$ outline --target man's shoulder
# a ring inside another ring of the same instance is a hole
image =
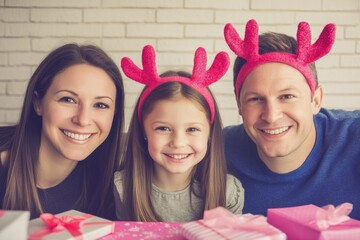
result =
[[[242,132],[244,129],[243,124],[240,124],[236,125],[230,125],[223,128],[223,133],[225,136],[230,135],[236,133]]]
[[[322,108],[318,114],[316,115],[318,118],[327,119],[331,121],[332,120],[336,121],[337,120],[341,121],[342,120],[347,120],[358,119],[359,121],[360,117],[360,110],[352,110],[334,109],[330,109]]]
[[[324,126],[324,130],[328,130],[332,129],[336,131],[336,129],[340,130],[341,129],[354,129],[355,131],[359,131],[356,129],[360,129],[360,110],[356,110],[348,111],[350,110],[332,109],[328,109],[322,108],[320,112],[315,116],[315,120],[317,127]]]

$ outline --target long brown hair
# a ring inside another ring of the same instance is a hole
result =
[[[36,185],[36,166],[38,162],[42,124],[42,118],[36,114],[33,106],[35,91],[40,100],[44,97],[55,76],[68,67],[78,64],[88,64],[103,69],[112,79],[116,87],[116,109],[110,133],[105,141],[81,163],[84,167],[83,192],[78,202],[79,207],[90,213],[96,214],[100,216],[107,217],[105,213],[112,201],[113,173],[119,163],[121,150],[120,139],[122,134],[124,119],[124,92],[123,81],[119,69],[110,57],[102,50],[96,46],[90,45],[65,44],[51,52],[40,64],[31,77],[26,92],[19,122],[15,126],[0,127],[0,152],[4,151],[8,153],[1,170],[0,176],[3,181],[3,195],[2,208],[16,210],[29,210],[32,216],[42,213],[43,209],[40,203]]]
[[[152,189],[151,176],[153,168],[153,161],[150,156],[147,149],[147,143],[144,138],[144,131],[143,120],[152,110],[157,101],[165,99],[170,99],[176,96],[180,95],[201,105],[207,114],[208,119],[210,119],[210,114],[208,105],[204,97],[192,88],[184,84],[177,82],[168,82],[159,86],[147,97],[142,108],[141,115],[141,121],[139,121],[137,113],[138,103],[136,105],[129,127],[127,143],[122,169],[125,169],[123,181],[124,193],[124,201],[127,211],[128,219],[136,221],[163,221],[157,214],[151,202]],[[204,210],[211,209],[220,206],[225,206],[226,202],[226,165],[224,156],[222,134],[222,125],[221,120],[215,100],[215,115],[214,122],[211,126],[207,152],[205,158],[192,170],[192,177],[190,185],[191,192],[204,200]],[[200,193],[195,192],[193,187],[194,181],[199,182],[201,187]],[[173,72],[162,74],[162,76],[167,76],[176,74]],[[179,75],[184,73],[178,72]]]

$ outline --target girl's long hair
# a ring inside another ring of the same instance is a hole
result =
[[[127,218],[136,221],[163,221],[157,214],[151,202],[152,190],[151,176],[153,169],[153,161],[148,152],[146,140],[144,138],[144,131],[143,120],[152,110],[157,101],[171,98],[180,95],[192,101],[200,104],[207,114],[208,120],[210,115],[208,104],[203,96],[199,94],[196,90],[184,84],[177,82],[169,82],[161,85],[152,92],[145,101],[141,113],[142,118],[140,122],[137,113],[138,103],[137,103],[130,123],[124,161],[121,169],[125,169],[123,178],[124,196],[124,203],[128,211]],[[211,126],[207,152],[204,158],[192,171],[190,187],[192,193],[204,200],[204,210],[212,209],[218,206],[225,206],[226,202],[226,164],[224,156],[222,134],[222,125],[218,109],[215,102],[216,111],[214,122]],[[201,186],[200,191],[195,191],[194,186],[196,180]]]
[[[89,213],[104,217],[110,218],[109,211],[113,203],[112,189],[113,183],[113,173],[120,161],[121,147],[121,141],[124,119],[124,92],[123,81],[119,69],[110,57],[101,49],[93,45],[65,44],[51,52],[40,64],[30,79],[26,92],[19,122],[14,126],[0,127],[0,152],[4,151],[8,153],[0,172],[3,200],[1,204],[2,209],[19,210],[29,210],[34,218],[44,211],[40,203],[36,185],[36,167],[38,162],[42,124],[42,117],[38,116],[33,107],[35,92],[40,100],[43,98],[56,75],[70,66],[78,64],[86,64],[101,68],[111,77],[116,87],[116,110],[109,135],[103,143],[83,161],[78,164],[83,164],[84,177],[82,194],[78,202],[78,207]]]

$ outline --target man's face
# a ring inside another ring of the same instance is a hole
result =
[[[247,76],[241,90],[238,102],[239,112],[243,119],[244,126],[248,134],[257,146],[258,152],[260,157],[271,170],[281,172],[295,169],[302,164],[312,149],[316,137],[316,133],[313,121],[313,117],[320,109],[322,92],[321,88],[317,89],[313,97],[311,94],[310,89],[303,75],[296,69],[288,65],[280,63],[266,63],[257,67]]]

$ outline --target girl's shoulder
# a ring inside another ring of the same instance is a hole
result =
[[[0,160],[2,167],[4,165],[8,154],[8,151],[3,151],[1,152],[0,153]]]
[[[240,192],[244,192],[243,186],[242,185],[239,179],[230,174],[227,174],[227,182],[226,184],[227,188],[227,192],[235,192],[233,191]]]
[[[226,193],[226,208],[232,212],[238,214],[242,213],[242,211],[244,203],[244,189],[240,181],[235,177],[229,174],[227,174]]]
[[[114,174],[114,181],[115,185],[120,184],[122,184],[125,171],[126,170],[122,170],[120,171],[116,171]]]

